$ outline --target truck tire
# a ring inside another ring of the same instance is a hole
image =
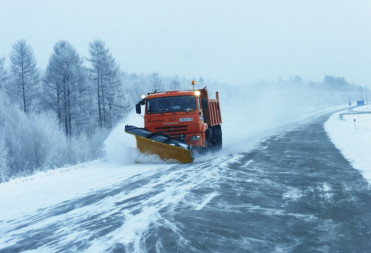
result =
[[[213,132],[213,136],[212,145],[214,150],[216,151],[221,149],[222,147],[222,133],[221,126],[219,125],[215,126],[214,126],[212,130]]]
[[[210,148],[211,146],[212,148],[212,141],[210,137],[211,135],[209,130],[206,130],[205,137],[205,148],[204,148],[206,152],[208,152]]]
[[[210,150],[211,145],[209,136],[209,132],[210,131],[206,130],[205,135],[205,145],[204,147],[200,146],[194,147],[194,151],[195,149],[197,153],[201,154],[205,154],[209,152]]]

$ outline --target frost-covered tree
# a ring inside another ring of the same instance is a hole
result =
[[[0,100],[0,176],[0,180],[4,181],[13,176],[17,176],[28,175],[37,170],[47,167],[60,166],[68,162],[65,152],[67,149],[67,141],[63,132],[58,125],[58,122],[54,114],[48,113],[37,114],[33,112],[25,113],[17,107],[6,101]],[[6,160],[1,158],[5,153]]]
[[[348,85],[349,85],[345,78],[341,77],[336,77],[328,75],[326,75],[323,80],[324,84],[326,84],[328,87],[336,89],[340,88],[344,88]]]
[[[171,89],[174,90],[179,90],[180,88],[180,84],[179,77],[177,76],[175,77],[174,78],[171,83]]]
[[[164,88],[158,72],[153,72],[151,76],[151,80],[152,86],[154,92],[159,92],[164,91]]]
[[[89,108],[87,92],[88,94],[88,88],[85,81],[84,69],[82,65],[82,60],[79,55],[69,42],[65,41],[58,41],[54,47],[54,51],[49,60],[46,73],[45,82],[46,94],[48,94],[50,103],[57,114],[60,124],[64,126],[65,132],[67,136],[71,137],[73,133],[73,126],[77,126],[79,121],[87,117]],[[75,132],[78,133],[80,129],[76,129]]]
[[[200,77],[198,81],[199,87],[203,87],[202,88],[205,86],[205,82],[203,78],[204,77]]]
[[[0,58],[0,90],[4,90],[5,88],[5,83],[8,78],[6,70],[4,65],[5,63],[5,58]]]
[[[5,121],[1,120],[0,121],[0,183],[6,181],[7,178],[9,173],[8,172],[8,150],[7,146],[5,142]],[[5,95],[4,91],[0,89],[0,111],[5,108],[6,95]],[[1,71],[1,67],[0,65],[0,69]]]
[[[4,129],[2,128],[0,128],[0,183],[6,181],[6,180],[8,176],[7,155],[7,147],[5,144],[5,136]]]
[[[0,91],[0,182],[7,181],[9,178],[18,176],[29,175],[36,171],[62,166],[65,164],[73,164],[90,160],[95,159],[102,156],[103,148],[103,140],[107,137],[108,131],[100,131],[90,135],[82,134],[67,139],[64,132],[59,125],[58,119],[53,111],[38,113],[33,112],[25,113],[18,106],[11,103],[6,94]]]
[[[25,40],[19,40],[13,44],[12,51],[10,55],[11,65],[11,69],[13,76],[14,83],[17,87],[21,96],[23,111],[28,112],[33,98],[34,98],[39,80],[39,73],[34,55],[31,46],[27,44]]]
[[[141,99],[141,95],[146,94],[151,91],[153,91],[151,87],[151,84],[150,75],[144,76],[146,75],[129,74],[131,75],[125,74],[123,74],[123,81],[125,84],[126,92],[130,95],[128,95],[131,101],[130,103],[133,104],[137,103]]]
[[[100,128],[106,127],[111,128],[116,121],[120,119],[127,110],[127,100],[122,88],[122,76],[121,78],[119,67],[109,50],[101,40],[96,40],[89,44],[89,48],[90,56],[89,60],[91,64],[91,68],[90,68],[92,79],[95,85],[95,97],[96,97],[98,121]]]

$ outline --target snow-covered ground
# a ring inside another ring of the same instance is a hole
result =
[[[112,185],[138,174],[142,174],[165,165],[157,156],[143,155],[136,148],[135,138],[129,135],[124,133],[125,122],[113,130],[105,142],[107,157],[103,160],[99,160],[69,167],[60,168],[54,170],[42,171],[30,176],[13,179],[6,183],[0,184],[0,220],[7,220],[18,217],[27,213],[31,213],[43,208],[57,204],[67,200],[82,196],[99,189]],[[138,117],[128,118],[139,126],[143,124]],[[145,164],[136,163],[137,161],[148,162]]]
[[[123,133],[124,122],[114,130],[106,141],[107,158],[101,160],[39,173],[33,176],[15,179],[0,185],[0,251],[11,252],[57,252],[61,251],[82,252],[156,252],[190,251],[199,252],[210,251],[256,251],[289,252],[315,248],[325,251],[332,245],[332,251],[339,251],[338,240],[349,239],[343,244],[351,249],[359,244],[357,251],[361,252],[370,247],[367,232],[368,223],[354,234],[352,229],[358,225],[359,220],[369,221],[369,198],[368,185],[342,157],[325,135],[322,125],[328,114],[345,107],[326,109],[309,114],[303,113],[289,124],[283,127],[277,127],[273,137],[258,141],[257,148],[250,152],[244,152],[246,147],[236,151],[227,148],[221,152],[210,156],[208,161],[196,162],[192,164],[169,164],[136,152],[134,138]],[[353,201],[365,200],[366,204],[355,206]],[[360,216],[358,220],[354,220],[354,208]],[[225,249],[226,245],[232,245],[232,250]],[[272,231],[272,220],[277,226]],[[243,138],[255,139],[246,134]],[[318,150],[314,144],[322,144]],[[332,173],[337,169],[342,173]],[[350,240],[348,235],[355,235]],[[345,183],[339,187],[338,182]],[[271,131],[262,131],[267,134]]]
[[[85,245],[90,245],[86,252],[105,252],[119,242],[127,246],[133,252],[142,250],[141,239],[146,232],[153,227],[161,227],[164,222],[181,236],[174,223],[169,222],[161,216],[159,210],[176,213],[173,208],[178,208],[177,203],[184,202],[189,210],[199,211],[204,209],[211,201],[225,194],[215,189],[215,183],[220,177],[227,178],[221,171],[239,173],[239,170],[228,164],[234,164],[248,149],[260,144],[262,140],[273,134],[283,133],[307,122],[315,121],[317,117],[339,110],[345,110],[344,106],[305,111],[269,129],[264,129],[253,136],[247,134],[241,137],[241,143],[249,141],[249,145],[233,147],[229,140],[221,152],[200,158],[190,165],[167,164],[157,157],[144,155],[137,151],[134,137],[123,132],[126,123],[140,126],[142,119],[134,114],[113,130],[105,143],[107,155],[105,159],[68,167],[38,173],[32,176],[14,179],[0,185],[0,235],[0,248],[13,247],[29,233],[49,229],[57,230],[47,244],[38,246],[34,252],[48,252],[60,250],[74,242],[82,240],[92,240]],[[346,137],[358,134],[365,147],[371,136],[371,116],[366,114],[358,116],[354,125],[354,117],[344,116],[344,120],[339,119],[339,113],[335,113],[324,125],[334,143],[344,154],[350,160],[336,142],[346,141]],[[100,229],[96,222],[106,222],[106,218],[112,216],[115,222],[119,221],[117,226],[108,227],[112,230],[106,235],[102,232],[107,224]],[[355,157],[360,161],[367,161],[360,167],[369,165],[371,161],[367,156],[367,148],[354,149]],[[302,191],[291,190],[283,195],[283,200],[299,200],[305,195]],[[323,189],[330,200],[330,184],[325,183]],[[231,135],[232,128],[225,127],[226,136]],[[69,204],[73,206],[69,212],[65,211]],[[355,138],[350,138],[350,142],[356,145]],[[147,180],[147,183],[135,184],[142,180]],[[239,181],[234,173],[233,180]],[[351,162],[356,169],[357,164]],[[198,186],[202,190],[195,191]],[[24,228],[20,224],[28,224]],[[93,197],[93,202],[88,202]]]
[[[351,110],[346,110],[333,114],[325,124],[325,128],[330,138],[335,145],[341,152],[346,159],[349,160],[353,167],[361,171],[361,172],[370,184],[371,182],[371,157],[370,153],[371,147],[371,114],[344,114],[341,119],[339,114],[353,112],[371,112],[371,104],[354,108]]]
[[[133,164],[125,167],[101,161],[96,161],[71,167],[41,172],[31,176],[15,179],[9,182],[0,184],[0,220],[10,220],[21,216],[25,214],[35,212],[39,209],[55,205],[64,201],[88,194],[88,193],[120,182],[137,174],[142,174],[155,169],[165,164]]]
[[[40,209],[55,205],[64,201],[72,199],[118,183],[133,176],[156,170],[164,166],[175,166],[175,164],[167,164],[162,161],[155,155],[144,155],[137,151],[136,146],[135,138],[131,135],[124,133],[125,124],[132,124],[138,126],[143,125],[143,119],[134,113],[127,118],[125,122],[115,128],[105,142],[106,152],[107,155],[105,159],[68,167],[36,173],[35,175],[10,180],[9,182],[0,184],[0,221],[10,220],[28,213],[32,213]],[[230,154],[251,150],[259,141],[277,132],[288,130],[300,122],[344,107],[335,107],[331,108],[319,109],[312,108],[299,116],[276,125],[271,128],[260,131],[255,131],[253,136],[247,135],[242,137],[240,141],[242,145],[232,145],[227,138],[222,151],[216,154],[211,154],[201,157],[196,157],[195,162],[199,162],[207,160],[212,160],[218,157],[228,156]],[[224,127],[225,137],[231,135],[232,129]]]

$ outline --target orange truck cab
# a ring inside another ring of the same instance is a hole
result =
[[[222,145],[221,116],[218,92],[216,92],[216,99],[209,99],[208,94],[208,90],[205,88],[196,90],[184,91],[168,91],[161,93],[150,93],[146,96],[142,96],[142,100],[136,105],[136,112],[141,114],[141,105],[145,105],[144,118],[144,128],[148,131],[152,133],[164,134],[193,147],[201,147],[205,149],[213,148],[220,149]]]

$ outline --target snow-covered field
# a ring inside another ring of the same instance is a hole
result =
[[[350,161],[353,167],[361,171],[361,172],[370,184],[371,182],[371,157],[370,153],[371,147],[371,114],[357,114],[343,115],[341,119],[339,115],[343,113],[354,112],[371,112],[371,104],[359,107],[357,107],[349,111],[347,110],[333,114],[325,124],[325,128],[330,138],[335,145],[341,152],[346,159]]]

